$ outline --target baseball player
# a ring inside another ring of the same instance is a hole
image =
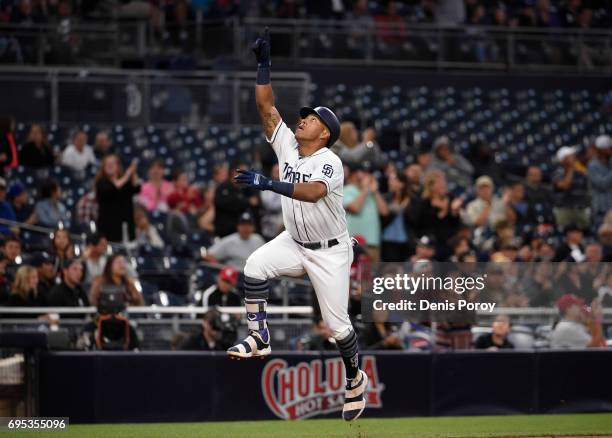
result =
[[[358,419],[366,405],[364,393],[368,383],[368,376],[359,369],[357,337],[348,315],[349,276],[353,253],[352,244],[347,229],[343,204],[343,166],[341,160],[329,148],[339,139],[340,123],[334,113],[326,107],[301,107],[299,123],[294,133],[288,128],[275,107],[270,77],[270,42],[267,28],[264,36],[257,39],[253,46],[258,65],[256,87],[256,100],[266,137],[277,156],[280,169],[280,182],[251,171],[240,171],[235,180],[238,184],[261,190],[270,190],[283,195],[282,206],[285,231],[255,251],[247,260],[244,270],[245,297],[249,334],[245,340],[227,350],[228,356],[236,358],[262,357],[271,354],[270,336],[266,319],[266,305],[269,292],[268,279],[283,275],[300,276],[307,273],[313,285],[321,310],[322,317],[331,329],[344,362],[347,379],[343,417],[347,421]]]

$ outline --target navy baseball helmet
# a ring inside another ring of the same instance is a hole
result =
[[[324,125],[329,129],[330,133],[330,137],[326,146],[329,147],[333,146],[338,139],[340,132],[340,123],[337,117],[332,110],[326,107],[320,106],[314,108],[310,107],[302,107],[299,113],[301,118],[306,118],[308,115],[313,114],[317,115]]]

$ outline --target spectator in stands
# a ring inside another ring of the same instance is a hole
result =
[[[24,166],[38,169],[52,167],[55,161],[55,155],[53,149],[48,140],[46,134],[41,125],[37,124],[33,124],[31,127],[27,136],[26,142],[19,153],[19,163]]]
[[[509,183],[503,194],[502,199],[505,205],[505,209],[506,217],[509,221],[518,226],[523,226],[528,224],[528,206],[524,199],[524,186],[521,181],[514,181]]]
[[[103,157],[109,154],[116,153],[115,148],[110,138],[108,131],[101,131],[96,134],[93,148],[94,154],[97,160],[101,161]]]
[[[262,235],[268,240],[270,240],[277,236],[283,229],[283,219],[282,210],[281,195],[271,191],[263,191],[261,194],[261,202],[262,214],[261,223]],[[276,162],[272,167],[270,174],[273,179],[279,180],[279,167]]]
[[[407,177],[403,174],[390,173],[387,179],[388,193],[384,195],[388,207],[386,215],[381,215],[383,224],[381,251],[381,257],[383,261],[403,261],[407,260],[410,254],[409,236],[407,222],[407,210],[410,204],[410,183]]]
[[[6,170],[14,168],[18,166],[18,155],[17,148],[14,136],[15,122],[14,117],[0,116],[0,177],[3,176]]]
[[[60,224],[67,226],[69,225],[69,221],[67,209],[61,201],[61,192],[59,184],[53,180],[49,180],[41,185],[40,192],[40,200],[35,204],[34,213],[37,224],[49,228],[56,228]]]
[[[181,209],[184,213],[188,213],[195,215],[203,206],[204,202],[202,196],[202,191],[199,186],[190,183],[189,176],[185,171],[176,169],[172,175],[172,181],[174,192],[180,195],[182,205]]]
[[[75,257],[75,248],[68,230],[63,228],[59,228],[54,231],[51,242],[49,253],[56,261],[56,270],[59,272],[65,260],[68,260]]]
[[[450,256],[450,251],[447,245],[448,240],[458,231],[460,224],[459,214],[463,200],[462,198],[453,198],[449,195],[445,175],[442,171],[438,170],[429,171],[425,176],[424,187],[421,200],[416,208],[415,219],[416,230],[418,235],[429,235],[434,237],[437,243],[436,251],[438,259],[444,259]]]
[[[425,260],[433,260],[436,254],[436,242],[434,237],[425,235],[417,239],[415,247],[415,253],[410,259],[411,262],[415,262]]]
[[[462,217],[464,223],[472,227],[481,227],[485,228],[489,226],[493,227],[498,222],[505,219],[506,213],[505,204],[503,200],[494,195],[494,185],[493,181],[489,176],[483,175],[476,180],[475,185],[476,199],[468,203]]]
[[[375,142],[375,130],[372,128],[365,129],[360,140],[359,133],[353,122],[348,121],[341,124],[341,130],[339,140],[333,148],[341,159],[343,163],[353,166],[368,162],[372,168],[376,169],[382,166],[382,153],[379,147]]]
[[[597,347],[605,345],[601,326],[602,312],[601,306],[594,300],[591,312],[586,311],[584,300],[572,294],[565,294],[558,299],[557,306],[561,316],[561,320],[555,326],[551,334],[551,347],[556,348],[570,348],[577,349],[589,347]]]
[[[480,249],[489,253],[490,254],[500,251],[504,246],[513,244],[516,238],[515,229],[512,223],[506,220],[499,220],[494,226],[494,230],[495,234],[483,242],[478,244]]]
[[[254,219],[248,211],[240,215],[236,232],[218,240],[208,251],[205,260],[215,263],[222,263],[231,266],[240,271],[243,269],[247,259],[254,251],[266,242],[260,235],[255,233]]]
[[[43,307],[47,304],[38,293],[38,274],[36,269],[31,266],[23,265],[17,271],[15,275],[15,279],[12,286],[12,292],[7,304],[10,306],[17,307]]]
[[[94,190],[91,190],[86,193],[77,201],[76,208],[76,220],[78,224],[85,228],[90,228],[92,221],[93,223],[97,222],[98,214],[98,204],[96,194]]]
[[[34,267],[37,271],[38,275],[38,287],[37,285],[38,294],[45,303],[50,304],[48,299],[52,288],[55,286],[56,272],[54,261],[47,252],[38,252],[32,256],[29,262],[30,266]]]
[[[117,155],[109,154],[103,158],[100,168],[96,176],[96,197],[98,204],[98,230],[111,242],[134,241],[135,235],[133,197],[140,192],[140,181],[136,172],[137,166],[137,161],[133,161],[124,173]],[[127,233],[124,237],[124,228]]]
[[[525,200],[529,209],[528,217],[529,223],[548,223],[546,213],[550,209],[552,193],[549,188],[542,183],[542,170],[537,166],[529,166],[527,169],[527,174],[525,180]]]
[[[612,155],[612,137],[605,135],[601,135],[595,140],[596,154],[588,163],[588,176],[591,184],[592,194],[592,211],[595,228],[600,225],[606,213],[612,209],[612,161],[610,158]]]
[[[360,333],[360,340],[365,350],[399,350],[403,348],[399,332],[399,326],[396,324],[388,322],[388,312],[378,311],[373,314],[374,323],[366,324],[365,328]]]
[[[560,23],[556,8],[551,6],[550,0],[537,0],[535,4],[535,14],[537,21],[537,25],[540,27],[558,27]]]
[[[367,54],[367,43],[369,36],[369,29],[372,29],[373,19],[368,10],[368,0],[356,0],[353,4],[351,11],[347,15],[348,28],[349,34],[347,40],[347,44],[350,51],[355,55],[363,57]]]
[[[337,349],[335,340],[334,340],[332,331],[327,324],[323,321],[322,317],[317,316],[312,326],[311,331],[298,339],[296,345],[296,350],[301,351],[333,351]]]
[[[394,0],[390,0],[386,6],[385,13],[374,17],[376,25],[376,32],[378,47],[383,53],[390,55],[398,53],[398,49],[406,40],[408,33],[406,26],[406,21],[399,14],[397,10],[397,4]]]
[[[347,227],[350,235],[362,235],[366,241],[368,254],[373,262],[378,262],[380,258],[380,248],[381,230],[380,215],[387,216],[389,212],[388,205],[380,193],[378,182],[375,176],[369,173],[370,168],[368,164],[353,164],[347,179],[344,189],[344,197],[343,201],[346,212]]]
[[[552,261],[556,262],[565,261],[571,257],[571,261],[581,262],[584,261],[584,251],[583,240],[584,236],[582,228],[575,225],[569,225],[564,229],[565,238],[564,242],[556,249],[555,255]]]
[[[542,183],[542,174],[541,169],[537,166],[529,166],[527,171],[524,190],[525,196],[525,200],[528,206],[528,216],[527,221],[532,224],[541,223],[552,223],[552,216],[550,212],[552,209],[551,198],[552,200],[552,193],[550,189]]]
[[[462,256],[466,255],[472,251],[471,247],[471,243],[470,239],[464,236],[458,234],[449,239],[449,246],[452,250],[452,254],[449,260],[452,262],[458,262],[462,260]]]
[[[144,299],[136,287],[135,281],[128,273],[125,256],[118,254],[113,254],[108,258],[102,275],[93,281],[91,288],[89,300],[93,306],[97,306],[99,302],[103,287],[107,285],[123,287],[127,304],[134,306],[140,306],[144,305]]]
[[[202,315],[202,327],[200,331],[189,336],[181,345],[178,349],[185,350],[192,350],[207,351],[211,350],[224,351],[235,343],[237,336],[237,331],[235,326],[231,320],[227,322],[223,321],[223,315],[216,310],[211,310]]]
[[[436,5],[435,14],[437,24],[443,26],[456,26],[465,22],[467,17],[465,1],[445,0],[440,0],[435,2]]]
[[[579,17],[581,10],[583,9],[582,0],[569,0],[561,10],[561,21],[564,27],[578,27]]]
[[[430,168],[440,170],[445,173],[447,180],[452,191],[459,190],[464,190],[472,185],[474,169],[470,163],[460,154],[455,152],[451,149],[449,137],[441,136],[436,139],[434,143],[434,156]]]
[[[11,294],[11,286],[10,282],[7,278],[5,273],[8,260],[1,251],[0,254],[0,306],[4,306],[7,305]]]
[[[510,333],[511,325],[510,318],[506,315],[497,315],[492,324],[492,329],[491,333],[481,335],[475,342],[475,348],[490,351],[496,351],[500,349],[513,349],[514,345],[508,340],[508,334]]]
[[[598,229],[598,239],[602,246],[603,258],[601,259],[605,262],[612,262],[612,224],[604,222]]]
[[[61,271],[61,283],[55,286],[50,293],[48,301],[49,306],[56,307],[85,307],[89,306],[89,300],[85,291],[82,285],[83,275],[83,267],[82,262],[78,259],[72,258],[64,261]]]
[[[212,180],[208,183],[207,189],[213,192],[219,185],[224,183],[229,180],[229,165],[223,161],[222,163],[216,164],[213,169],[213,173]]]
[[[170,209],[166,218],[166,232],[169,241],[174,249],[180,252],[185,246],[187,242],[188,236],[191,230],[191,225],[188,216],[182,211],[185,203],[183,196],[177,192],[173,192],[168,199],[168,205]]]
[[[136,206],[134,212],[135,218],[136,240],[139,245],[148,245],[155,248],[163,248],[165,244],[155,226],[151,225],[147,211],[144,207]]]
[[[148,169],[148,180],[142,184],[138,198],[140,203],[149,211],[157,210],[164,212],[168,210],[167,200],[169,195],[175,190],[172,183],[164,179],[165,169],[163,161],[157,159],[152,161]]]
[[[20,0],[15,2],[15,7],[13,9],[10,19],[11,23],[19,24],[23,28],[29,28],[41,24],[45,24],[45,17],[41,14],[34,10],[33,0]],[[35,29],[33,29],[28,32],[23,33],[17,38],[23,60],[26,64],[34,64],[37,62],[38,48],[39,46]]]
[[[576,150],[574,147],[564,146],[558,150],[556,156],[559,166],[554,172],[552,178],[554,189],[554,214],[557,225],[563,227],[573,224],[577,225],[584,229],[588,228],[590,221],[590,200],[588,182],[588,178],[584,171],[580,168],[576,159]]]
[[[25,27],[30,25],[39,24],[44,24],[45,20],[42,15],[40,10],[35,10],[32,0],[20,0],[15,3],[15,7],[12,12],[10,19],[10,23],[20,24]]]
[[[489,145],[483,141],[479,141],[472,145],[470,157],[470,161],[474,169],[474,179],[484,175],[485,175],[490,177],[496,186],[503,186],[506,181],[505,172],[495,159],[493,151]]]
[[[68,145],[61,155],[61,164],[70,168],[79,173],[84,172],[88,166],[96,165],[96,159],[92,147],[87,144],[87,134],[81,130],[77,130],[72,137],[72,143]]]
[[[237,175],[236,170],[248,170],[248,166],[244,163],[233,163],[231,167],[233,171],[232,177],[226,181],[218,185],[215,191],[214,201],[215,213],[214,223],[215,235],[219,237],[224,237],[235,232],[238,219],[242,212],[249,211],[254,214],[259,207],[260,203],[259,196],[254,192],[239,187],[233,183],[233,178]]]
[[[546,261],[530,264],[527,268],[529,272],[524,275],[522,281],[522,287],[528,296],[530,305],[534,307],[548,307],[554,305],[555,296],[555,292],[553,272],[553,264]]]
[[[220,270],[219,275],[218,273],[216,284],[213,284],[202,293],[201,304],[203,307],[224,306],[242,306],[241,296],[236,291],[236,286],[238,282],[238,271],[230,266],[227,266]]]
[[[414,163],[405,167],[403,174],[407,177],[408,181],[408,189],[411,197],[419,197],[421,196],[423,180],[423,168],[418,164]]]
[[[207,207],[198,213],[196,217],[197,230],[205,231],[207,234],[214,235],[214,224],[215,216],[214,199],[204,201]],[[210,195],[210,192],[206,191],[206,196]],[[214,196],[214,192],[212,192],[212,196]]]
[[[10,221],[16,221],[16,215],[10,203],[6,201],[7,191],[7,187],[6,182],[4,178],[0,177],[0,219],[4,219]],[[12,225],[0,223],[0,234],[7,235],[19,231]]]
[[[12,283],[16,272],[22,262],[22,247],[20,239],[14,235],[10,235],[5,237],[2,243],[2,252],[7,261],[5,270],[5,274],[9,282]]]
[[[9,187],[7,198],[11,205],[15,214],[17,223],[18,222],[29,224],[34,224],[36,221],[36,217],[33,212],[33,208],[29,203],[29,194],[24,185],[18,182],[16,182]]]
[[[192,3],[185,0],[174,1],[171,5],[166,5],[166,15],[165,28],[168,33],[168,39],[188,53],[195,47],[196,33],[192,25],[195,19],[195,15],[191,7]]]
[[[430,167],[433,160],[433,155],[431,147],[431,144],[426,143],[422,141],[419,145],[416,153],[415,162],[421,169],[423,175]]]
[[[87,235],[85,249],[83,255],[83,260],[85,267],[84,283],[90,286],[94,279],[102,275],[107,261],[108,241],[103,235],[97,232],[92,232]]]

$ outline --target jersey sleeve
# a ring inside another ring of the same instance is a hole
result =
[[[327,161],[323,159],[318,164],[309,181],[319,181],[324,183],[327,188],[327,195],[334,192],[339,194],[342,193],[342,188],[344,181],[344,170],[341,161],[338,159],[334,159]]]
[[[266,138],[266,139],[273,149],[276,154],[278,159],[283,155],[285,151],[294,146],[295,140],[294,133],[287,126],[283,120],[281,119],[276,127],[273,132],[271,138]]]

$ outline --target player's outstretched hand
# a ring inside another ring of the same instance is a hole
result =
[[[259,36],[253,44],[252,49],[254,53],[259,67],[270,67],[271,63],[270,48],[270,41],[269,30],[266,26],[263,36]]]
[[[234,182],[241,186],[252,188],[260,190],[269,190],[272,182],[272,180],[252,170],[244,170],[238,169],[237,172],[239,174],[234,177]]]

